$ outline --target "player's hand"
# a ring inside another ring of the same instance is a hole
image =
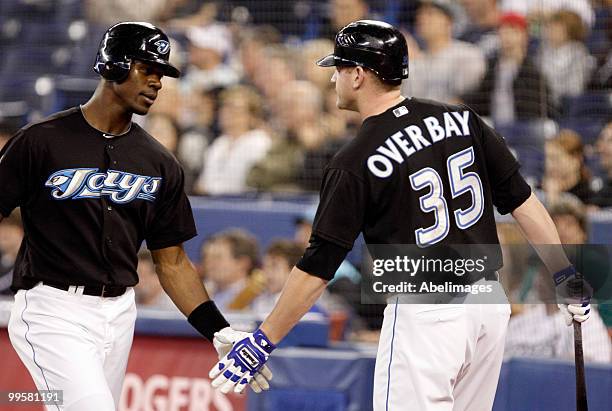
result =
[[[577,272],[573,266],[571,266],[553,275],[553,277],[556,287],[558,306],[564,316],[567,326],[571,325],[572,321],[583,322],[587,320],[590,316],[591,311],[590,302],[593,291],[589,284],[583,278],[581,274]]]
[[[579,322],[581,323],[587,320],[590,316],[591,311],[591,307],[589,303],[585,303],[581,304],[557,304],[564,317],[566,323],[569,327],[573,321]]]
[[[220,359],[229,353],[234,343],[247,337],[250,333],[235,330],[229,327],[227,327],[214,334],[213,344],[217,352]],[[259,393],[270,388],[269,382],[272,378],[274,376],[266,364],[254,376],[254,377],[249,384],[255,393]]]
[[[237,393],[242,393],[248,383],[254,380],[255,375],[263,369],[272,351],[276,348],[262,331],[258,329],[253,333],[246,333],[245,337],[235,342],[230,350],[210,371],[209,376],[212,380],[212,387],[218,388],[224,393],[229,393],[232,389]]]

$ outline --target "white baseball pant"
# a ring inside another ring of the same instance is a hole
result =
[[[385,310],[378,350],[375,370],[373,407],[375,411],[490,411],[492,408],[503,358],[505,336],[511,308],[508,304],[414,304],[393,302],[388,304]]]
[[[30,290],[19,290],[15,296],[15,303],[12,309],[8,329],[11,342],[18,355],[27,368],[39,390],[63,390],[63,406],[48,405],[46,410],[61,411],[87,410],[92,411],[115,411],[119,401],[129,353],[132,344],[136,312],[133,289],[129,288],[123,296],[107,298],[82,295],[82,287],[73,287],[66,291],[39,284]]]

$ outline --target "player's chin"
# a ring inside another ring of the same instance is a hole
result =
[[[134,104],[132,107],[132,111],[134,114],[141,115],[147,115],[151,107],[151,105]]]

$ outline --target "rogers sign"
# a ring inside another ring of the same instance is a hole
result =
[[[236,411],[226,396],[217,390],[212,389],[210,380],[202,378],[192,378],[180,376],[169,377],[161,374],[154,374],[144,380],[136,373],[126,373],[119,406],[119,411]]]

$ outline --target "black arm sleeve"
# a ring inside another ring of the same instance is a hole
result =
[[[37,178],[37,168],[40,162],[36,157],[34,148],[31,143],[30,139],[21,131],[10,139],[0,152],[0,213],[7,218],[13,209],[19,206],[23,206],[28,200],[28,196],[32,195],[35,184],[34,180]]]
[[[310,240],[310,244],[302,257],[296,265],[299,269],[312,275],[323,279],[327,281],[332,280],[336,272],[350,250],[328,241],[313,234]]]
[[[359,178],[348,171],[341,169],[331,168],[326,170],[323,181],[320,201],[313,224],[313,234],[348,250],[352,249],[354,241],[362,230],[367,204],[367,195],[364,182]]]
[[[164,197],[161,200],[157,207],[154,220],[147,230],[146,237],[147,247],[151,250],[160,249],[177,245],[182,243],[196,236],[197,233],[191,207],[188,199],[184,191],[184,177],[182,169],[177,164],[173,174],[168,176],[166,181],[167,185]]]
[[[500,214],[504,215],[512,212],[526,201],[531,194],[531,189],[517,169],[512,175],[494,187],[492,192],[493,202]]]

